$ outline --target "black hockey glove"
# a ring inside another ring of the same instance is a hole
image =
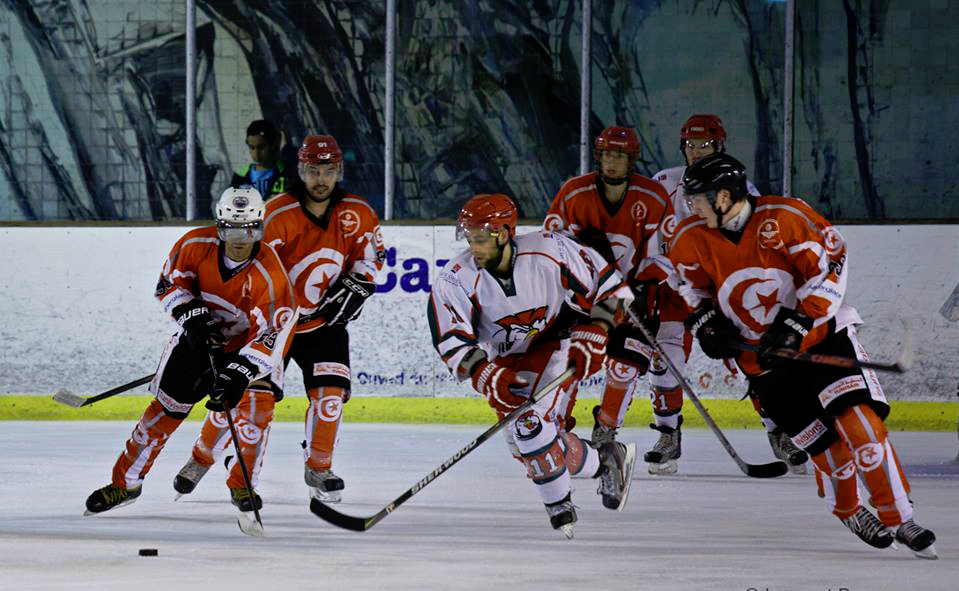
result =
[[[806,316],[792,309],[781,307],[769,329],[760,337],[757,361],[762,369],[772,369],[789,360],[787,358],[765,354],[773,349],[785,349],[798,351],[803,339],[812,327],[814,322],[812,318]]]
[[[737,357],[741,351],[735,345],[741,341],[741,336],[739,331],[732,322],[709,302],[703,304],[686,319],[685,325],[688,330],[696,336],[703,351],[708,357],[715,359],[724,359]]]
[[[255,378],[257,369],[253,363],[241,355],[234,353],[226,356],[215,376],[214,383],[209,394],[209,399],[206,404],[207,408],[214,411],[223,411],[237,406],[250,383]]]
[[[326,320],[328,325],[344,325],[358,318],[365,302],[375,291],[376,285],[360,274],[349,272],[342,275],[329,289],[323,300],[319,305],[317,313],[322,315]]]
[[[223,336],[205,303],[199,298],[173,308],[172,313],[177,322],[183,329],[182,336],[195,351],[204,352],[223,345]]]

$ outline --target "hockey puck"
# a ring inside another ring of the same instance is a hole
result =
[[[142,548],[138,550],[140,556],[158,556],[158,550],[154,548]]]

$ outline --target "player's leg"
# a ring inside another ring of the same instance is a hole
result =
[[[188,415],[193,405],[206,394],[213,380],[208,361],[201,363],[202,359],[186,344],[180,345],[175,336],[168,344],[162,357],[157,374],[149,388],[155,397],[146,408],[114,465],[110,484],[93,492],[86,501],[87,513],[98,513],[133,502],[140,495],[143,481],[171,435]]]
[[[199,482],[212,466],[218,456],[231,444],[232,438],[228,424],[220,412],[208,411],[191,451],[191,456],[175,477],[173,485],[178,494],[177,498],[183,495],[192,493]]]
[[[644,456],[650,474],[672,474],[678,471],[678,461],[682,452],[681,437],[683,394],[682,387],[664,362],[654,356],[649,372],[650,380],[650,397],[655,421],[649,426],[660,434],[657,440]],[[660,326],[656,340],[680,373],[685,372],[686,361],[691,347],[691,339],[680,321],[663,321]]]
[[[252,387],[246,391],[237,407],[232,409],[240,453],[249,472],[251,486],[256,486],[266,449],[274,415],[275,398],[273,392],[267,388]],[[226,482],[230,492],[232,502],[242,511],[252,511],[254,504],[258,510],[262,507],[262,500],[254,489],[251,500],[241,467],[235,456],[227,463],[228,477]]]
[[[320,501],[334,503],[341,501],[341,492],[345,487],[343,480],[332,471],[334,454],[338,439],[343,407],[350,397],[351,374],[349,352],[349,337],[345,327],[322,327],[313,331],[297,334],[291,349],[291,355],[303,371],[304,381],[309,403],[305,413],[304,468],[304,479],[312,495]]]
[[[808,454],[794,445],[791,439],[768,415],[763,409],[755,393],[750,389],[746,392],[766,431],[768,440],[775,457],[787,463],[790,471],[795,474],[806,474],[806,463],[809,459]]]

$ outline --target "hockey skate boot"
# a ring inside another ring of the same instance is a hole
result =
[[[935,535],[932,531],[920,526],[911,519],[898,526],[895,532],[895,540],[912,550],[917,557],[928,559],[935,559],[939,558],[933,545],[936,539]]]
[[[772,432],[767,432],[768,439],[775,456],[786,463],[791,473],[796,474],[806,474],[806,463],[808,460],[808,454],[796,446],[788,435],[779,428]]]
[[[879,520],[874,514],[864,507],[860,506],[856,513],[841,522],[863,541],[871,546],[878,548],[888,548],[893,542],[893,535]]]
[[[143,486],[132,489],[126,489],[110,484],[96,490],[87,498],[85,515],[90,515],[104,512],[119,507],[133,503],[140,496]]]
[[[560,530],[567,539],[573,539],[573,525],[577,520],[577,515],[569,493],[566,497],[559,502],[545,505],[546,510],[549,517],[551,526],[556,530]]]
[[[597,493],[601,495],[604,507],[613,510],[623,510],[627,501],[636,459],[636,444],[631,442],[627,444],[613,441],[601,446],[599,450],[602,468],[599,475],[600,481]]]
[[[242,512],[251,512],[255,508],[258,512],[262,507],[262,498],[254,491],[251,499],[249,490],[245,487],[239,487],[237,488],[230,488],[231,500],[232,504],[238,508]]]
[[[328,469],[319,472],[306,466],[304,476],[305,482],[311,489],[311,497],[326,503],[337,503],[341,501],[341,492],[345,487],[343,480]]]
[[[684,418],[681,415],[676,428],[650,424],[650,428],[660,432],[660,436],[652,449],[644,454],[644,459],[648,464],[648,473],[655,475],[664,475],[677,473],[678,467],[677,461],[681,456],[681,426]]]
[[[203,465],[199,463],[192,456],[189,460],[181,469],[174,480],[173,487],[178,493],[175,499],[176,501],[184,495],[192,493],[198,483],[212,466],[208,465]]]
[[[594,419],[594,425],[591,436],[591,445],[598,450],[603,444],[615,441],[616,434],[618,429],[613,427],[609,427],[601,423],[598,418],[600,410],[600,406],[594,406],[592,411]]]

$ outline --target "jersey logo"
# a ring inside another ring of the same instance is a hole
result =
[[[519,338],[530,339],[544,327],[548,308],[544,306],[521,311],[516,314],[504,317],[496,321],[496,324],[500,326],[505,333],[506,346],[511,346],[512,342]]]
[[[559,215],[553,213],[548,215],[545,219],[544,224],[544,229],[551,232],[555,232],[562,229],[565,225],[562,219]]]
[[[758,240],[761,247],[775,250],[785,246],[781,236],[778,222],[772,218],[768,218],[760,224],[758,232]]]
[[[631,210],[631,214],[634,220],[641,223],[644,221],[647,215],[647,209],[644,203],[638,201],[632,205]]]
[[[772,323],[781,304],[793,307],[796,301],[794,293],[787,288],[793,283],[793,278],[787,271],[776,268],[766,268],[752,267],[737,271],[729,276],[721,287],[718,294],[722,310],[739,327],[745,330],[744,335],[750,339],[759,339]]]
[[[356,234],[360,226],[360,220],[358,214],[351,209],[347,209],[339,214],[338,218],[341,230],[345,238],[346,237],[350,237],[355,234]]]
[[[844,241],[837,229],[831,226],[822,230],[822,234],[827,251],[829,255],[834,256],[843,250],[844,246]]]
[[[677,224],[676,216],[674,214],[670,214],[663,220],[662,225],[662,231],[663,235],[667,238],[672,238],[675,232]]]

